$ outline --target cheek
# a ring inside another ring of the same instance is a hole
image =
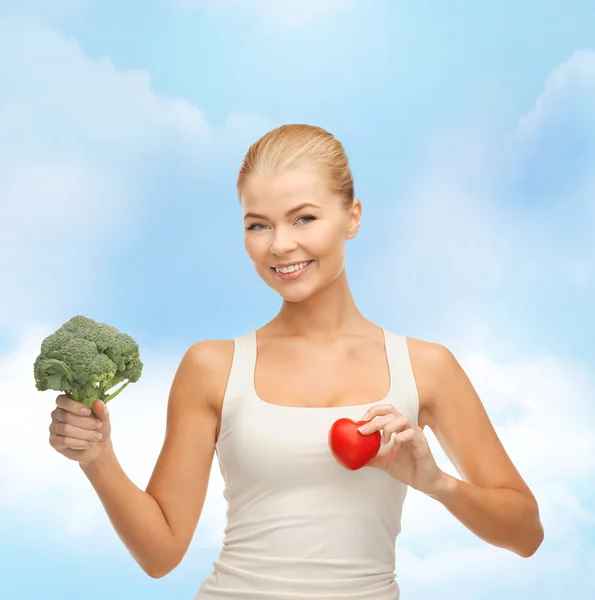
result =
[[[266,254],[267,248],[267,242],[264,236],[260,236],[246,235],[244,241],[244,246],[248,256],[253,262],[257,262],[261,261],[264,254]]]
[[[310,235],[307,246],[314,253],[318,256],[322,257],[342,254],[344,245],[344,238],[340,229],[336,226],[329,226],[318,230]]]

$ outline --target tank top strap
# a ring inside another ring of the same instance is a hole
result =
[[[234,349],[232,363],[227,383],[222,409],[222,423],[229,425],[232,412],[237,404],[241,404],[245,402],[246,398],[251,396],[250,391],[253,385],[253,377],[256,354],[255,339],[255,332],[252,331],[244,335],[234,338]]]
[[[387,358],[390,367],[391,379],[391,399],[395,404],[399,411],[417,423],[419,414],[419,400],[417,387],[412,368],[407,340],[406,336],[402,334],[396,334],[384,328]]]
[[[236,371],[236,378],[241,388],[245,392],[247,388],[253,385],[253,378],[256,359],[256,338],[255,331],[253,330],[235,339],[234,359]]]

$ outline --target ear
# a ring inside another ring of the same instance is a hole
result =
[[[347,233],[347,239],[353,239],[358,233],[361,221],[362,209],[362,205],[360,199],[355,199],[352,205],[349,210],[349,223]]]

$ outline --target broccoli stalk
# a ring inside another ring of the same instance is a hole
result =
[[[118,395],[130,383],[138,381],[142,373],[143,364],[140,359],[138,345],[132,337],[118,331],[115,327],[80,316],[75,316],[42,341],[41,351],[34,364],[34,374],[37,390],[44,391],[50,389],[64,392],[76,401],[90,407],[97,398],[106,403]],[[113,393],[107,392],[125,380],[128,380]]]

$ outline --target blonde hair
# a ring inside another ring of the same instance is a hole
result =
[[[255,142],[249,149],[242,163],[237,180],[236,188],[239,198],[246,179],[251,173],[274,173],[307,163],[313,163],[321,167],[326,175],[328,188],[333,193],[343,196],[345,208],[349,208],[354,200],[354,184],[348,159],[343,146],[332,134],[320,127],[302,124],[286,124],[270,131]]]

